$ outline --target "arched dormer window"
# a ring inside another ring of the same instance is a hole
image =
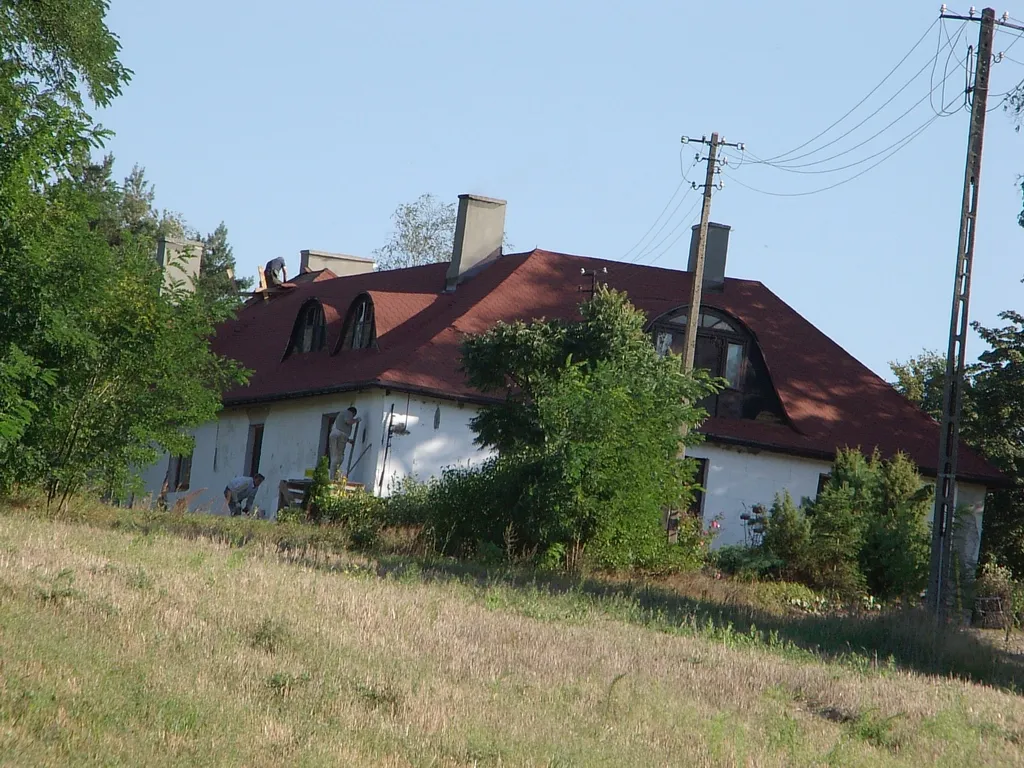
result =
[[[713,376],[725,379],[728,384],[724,390],[703,400],[700,404],[712,416],[778,422],[784,420],[782,408],[771,382],[759,348],[750,333],[736,320],[721,312],[703,307],[699,315],[694,362],[694,367],[706,370]],[[672,352],[682,355],[689,310],[686,306],[663,315],[652,324],[653,339],[658,353],[662,355]]]
[[[292,334],[287,355],[297,354],[318,351],[324,348],[326,340],[326,326],[325,317],[322,305],[317,301],[313,300],[304,304],[299,313]]]
[[[368,348],[374,344],[376,339],[374,316],[374,306],[370,295],[363,294],[354,301],[346,318],[339,347],[340,350],[355,350]]]

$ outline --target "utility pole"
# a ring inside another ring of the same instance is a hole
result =
[[[996,22],[993,8],[985,8],[981,14],[971,112],[948,346],[947,353],[932,535],[932,546],[927,600],[939,624],[947,617],[952,572],[953,528],[956,498],[956,479],[969,312],[970,283],[973,264],[982,150],[995,23],[1010,26],[1005,19]],[[947,15],[943,5],[941,17],[978,22],[972,7],[970,17]]]
[[[712,132],[710,140],[703,136],[698,140],[683,136],[682,143],[698,142],[709,146],[705,182],[703,186],[703,198],[698,236],[696,257],[692,281],[687,323],[684,335],[684,347],[682,361],[682,372],[689,375],[693,369],[701,300],[708,230],[712,197],[718,160],[718,150],[722,147],[736,147],[742,151],[743,143],[729,143],[721,140],[717,132]],[[686,455],[684,445],[680,458]],[[693,189],[699,186],[694,182]]]

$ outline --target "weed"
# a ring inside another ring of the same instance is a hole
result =
[[[848,722],[847,727],[852,735],[877,747],[886,749],[894,752],[898,751],[901,745],[901,738],[894,732],[897,721],[905,716],[903,712],[887,717],[883,717],[874,710],[868,710],[861,713],[855,718]]]
[[[368,681],[364,683],[355,683],[353,687],[358,698],[372,709],[385,711],[389,716],[396,716],[404,704],[404,693],[390,682],[378,683]]]
[[[78,597],[81,593],[73,587],[75,576],[73,569],[63,569],[47,583],[37,588],[37,597],[44,603],[62,604],[74,598]]]
[[[268,677],[266,683],[267,686],[275,696],[285,698],[296,688],[307,683],[312,679],[308,672],[304,672],[298,675],[287,672],[275,672]]]
[[[125,582],[129,587],[143,591],[151,589],[155,582],[153,578],[147,573],[145,569],[140,566],[124,574]]]
[[[275,618],[266,617],[250,632],[249,643],[252,648],[273,654],[282,648],[288,640],[289,633],[284,622]]]

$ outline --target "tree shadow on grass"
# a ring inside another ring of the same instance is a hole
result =
[[[703,600],[656,585],[612,582],[591,578],[575,579],[562,575],[504,568],[497,569],[456,561],[412,561],[408,558],[380,557],[376,575],[386,579],[399,576],[415,562],[416,578],[423,581],[456,582],[480,588],[501,588],[519,596],[496,604],[539,617],[563,618],[580,615],[580,609],[665,632],[700,635],[738,645],[755,645],[796,654],[808,654],[822,659],[845,662],[864,670],[896,669],[956,678],[1003,688],[1014,693],[1024,691],[1024,655],[1003,650],[967,632],[951,628],[937,628],[932,617],[921,609],[899,609],[857,614],[810,614],[781,615],[752,605],[723,602],[712,597]],[[537,595],[571,599],[563,604],[564,612],[536,610]]]

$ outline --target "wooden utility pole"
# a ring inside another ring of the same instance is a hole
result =
[[[986,7],[981,14],[974,83],[971,89],[972,102],[955,277],[947,354],[933,524],[929,583],[927,595],[928,605],[940,622],[947,617],[951,596],[953,528],[956,498],[956,479],[967,335],[969,327],[969,299],[974,250],[983,139],[994,33],[996,23],[994,10]],[[977,21],[972,7],[970,17],[942,15],[947,18]]]
[[[712,196],[717,168],[717,158],[719,147],[736,147],[742,150],[744,146],[740,143],[728,143],[721,140],[718,133],[713,132],[710,140],[703,136],[698,140],[683,136],[682,143],[689,143],[693,141],[708,145],[707,169],[703,191],[703,198],[698,236],[697,247],[686,327],[684,334],[684,347],[682,359],[682,370],[685,375],[691,373],[694,365],[696,343],[702,295],[703,279]],[[681,453],[681,458],[685,456],[685,445]],[[698,185],[693,183],[695,190]]]

